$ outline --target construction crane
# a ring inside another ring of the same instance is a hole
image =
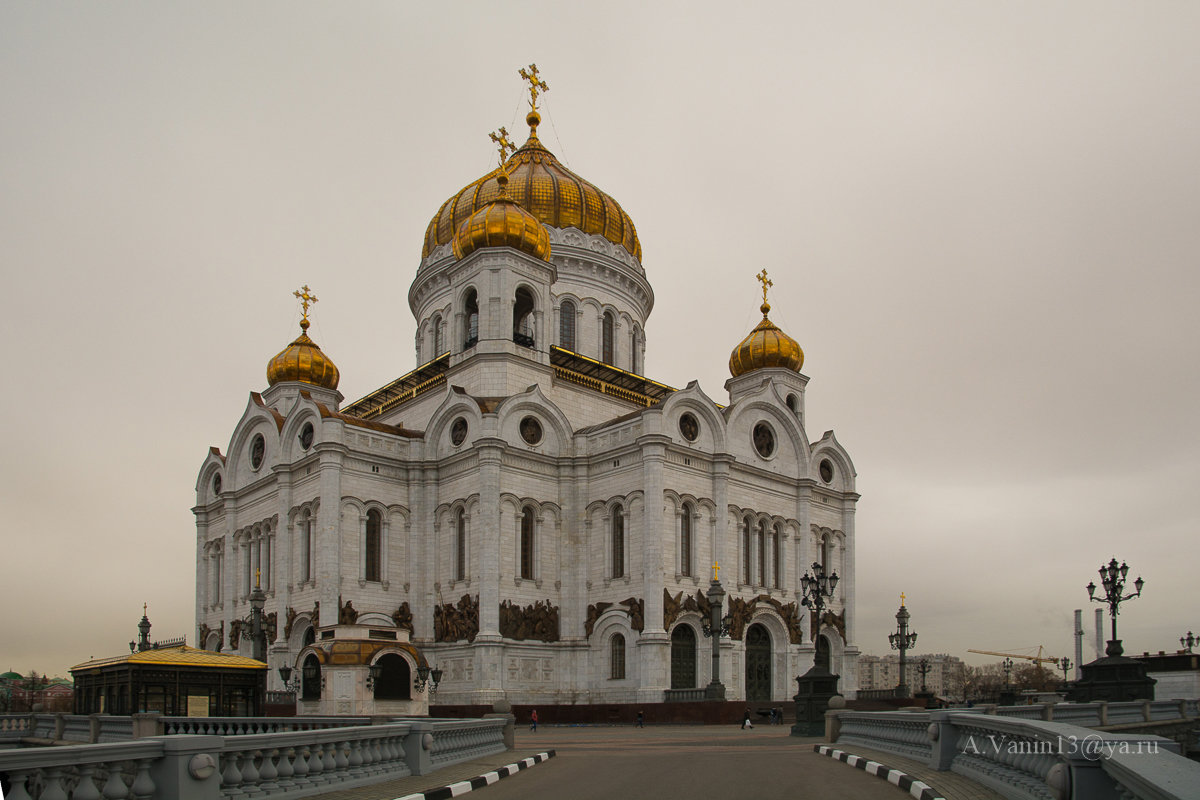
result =
[[[982,654],[1029,660],[1041,667],[1043,663],[1051,663],[1057,666],[1059,661],[1058,657],[1047,657],[1043,656],[1044,649],[1040,644],[1037,648],[1038,652],[1036,656],[1007,652],[989,651],[974,649],[968,649],[968,652]]]

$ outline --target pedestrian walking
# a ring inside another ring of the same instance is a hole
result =
[[[637,712],[636,723],[636,727],[640,728],[644,728],[644,712],[640,710]]]
[[[530,729],[533,733],[537,731],[538,721],[538,715],[536,709],[531,711],[531,722]]]
[[[751,711],[749,707],[747,707],[744,713],[743,721],[741,727],[743,730],[747,728],[754,728],[751,719]]]

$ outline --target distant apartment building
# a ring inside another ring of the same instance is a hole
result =
[[[956,696],[961,690],[961,678],[964,664],[958,657],[942,654],[907,655],[905,668],[907,684],[913,692],[921,691],[924,684],[927,691],[939,696]],[[880,656],[861,654],[858,660],[859,689],[863,691],[872,690],[894,689],[899,683],[899,656],[895,654]],[[929,671],[923,678],[919,671],[919,664],[923,661],[929,665]]]

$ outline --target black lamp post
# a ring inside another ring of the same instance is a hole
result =
[[[430,668],[427,664],[421,663],[417,669],[417,677],[414,681],[414,688],[418,693],[423,691],[428,684],[430,688],[431,693],[436,693],[444,672],[439,668]]]
[[[258,577],[256,574],[256,584],[249,596],[249,600],[251,607],[251,619],[252,657],[256,660],[266,662],[266,638],[263,626],[263,612],[266,597],[260,586]]]
[[[1069,672],[1074,665],[1072,663],[1069,657],[1063,657],[1059,663],[1059,669],[1063,671],[1064,675],[1064,684],[1069,682]]]
[[[1139,577],[1134,581],[1135,592],[1123,594],[1128,567],[1125,563],[1118,564],[1115,557],[1106,565],[1102,565],[1099,571],[1105,596],[1101,598],[1095,597],[1096,585],[1090,581],[1087,587],[1090,600],[1108,604],[1112,622],[1112,639],[1107,643],[1106,656],[1118,657],[1123,654],[1122,642],[1117,638],[1116,617],[1119,612],[1119,604],[1140,595],[1145,582]]]
[[[1188,631],[1187,636],[1180,639],[1181,646],[1186,648],[1186,650],[1189,654],[1193,652],[1193,648],[1196,644],[1200,644],[1200,637],[1194,637],[1192,632]]]
[[[714,575],[707,593],[710,606],[710,618],[702,621],[702,631],[705,636],[712,639],[711,657],[712,661],[711,678],[705,694],[706,700],[725,700],[725,688],[719,678],[720,664],[720,639],[728,634],[731,620],[728,615],[722,616],[722,606],[726,593],[719,581],[719,564],[714,562]]]
[[[909,697],[910,693],[906,678],[906,652],[916,644],[917,634],[909,631],[908,626],[910,615],[904,604],[904,597],[902,593],[902,604],[896,616],[898,627],[896,632],[889,634],[889,641],[892,648],[899,651],[899,682],[896,688],[896,697]]]
[[[822,565],[814,561],[811,567],[812,574],[806,573],[801,579],[803,597],[801,601],[802,605],[810,609],[814,620],[819,623],[825,604],[825,598],[833,598],[839,578],[836,572],[831,575],[826,576]]]
[[[1014,663],[1011,658],[1007,658],[1001,663],[1006,676],[1005,683],[1005,689],[1008,690],[1011,688],[1011,675],[1014,665]]]
[[[298,691],[300,682],[298,674],[293,680],[292,676],[293,670],[290,666],[283,665],[278,668],[278,673],[283,683],[285,691],[295,693]]]
[[[932,669],[932,668],[927,659],[920,659],[917,669],[922,678],[922,684],[921,691],[923,695],[927,693],[926,677]]]

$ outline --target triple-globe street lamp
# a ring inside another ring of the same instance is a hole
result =
[[[898,626],[897,631],[889,634],[889,639],[892,649],[899,651],[899,682],[896,688],[896,697],[909,697],[910,693],[906,678],[906,652],[914,646],[917,640],[917,633],[909,631],[908,626],[910,615],[904,604],[905,596],[901,593],[901,606],[896,616]]]

